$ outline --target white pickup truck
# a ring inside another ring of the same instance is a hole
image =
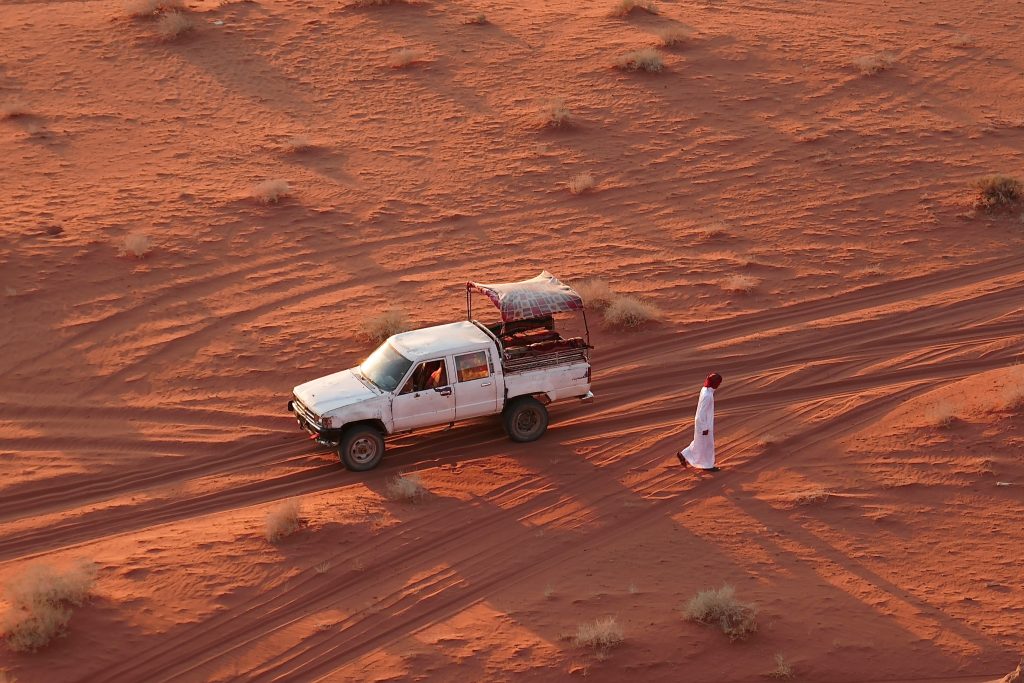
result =
[[[563,338],[555,329],[554,314],[584,310],[580,296],[546,272],[526,282],[494,285],[467,283],[468,320],[400,333],[389,338],[358,366],[295,386],[288,409],[294,413],[299,425],[322,443],[336,448],[342,462],[349,470],[364,471],[376,467],[385,453],[385,437],[428,427],[449,426],[461,420],[501,414],[506,432],[513,441],[528,442],[541,437],[548,425],[547,403],[564,399],[592,400],[589,334],[584,337]],[[472,319],[472,293],[484,293],[501,311],[502,321],[488,326]]]

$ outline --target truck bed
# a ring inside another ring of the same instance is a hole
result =
[[[509,354],[507,350],[503,355],[502,362],[504,372],[507,374],[567,364],[588,362],[588,355],[586,346],[574,346],[566,345],[554,347],[548,350],[533,350],[529,352]],[[575,340],[562,340],[569,343]]]
[[[498,329],[493,330],[500,341],[502,353],[502,364],[506,374],[576,363],[588,363],[588,346],[582,337],[564,338],[554,329],[550,318],[532,321],[525,321],[514,328]]]

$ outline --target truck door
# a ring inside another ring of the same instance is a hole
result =
[[[404,431],[417,428],[452,423],[455,418],[455,396],[450,382],[446,360],[443,358],[422,362],[415,367],[398,394],[392,400],[392,416],[394,424],[394,431]]]
[[[494,375],[492,363],[486,350],[481,350],[453,357],[456,373],[455,391],[456,419],[460,420],[478,416],[495,414],[498,409],[499,388]]]

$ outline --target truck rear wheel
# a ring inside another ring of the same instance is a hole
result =
[[[518,442],[530,442],[539,438],[546,430],[549,419],[548,412],[544,405],[532,397],[519,397],[510,402],[503,412],[503,421],[505,430],[511,440]]]
[[[349,471],[367,471],[377,466],[384,455],[385,447],[383,436],[378,430],[370,426],[363,425],[350,428],[343,435],[338,447],[338,453],[341,461]]]

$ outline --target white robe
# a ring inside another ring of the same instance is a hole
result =
[[[700,468],[711,468],[715,466],[714,429],[714,389],[707,387],[703,387],[700,393],[695,418],[693,442],[680,453],[690,465]],[[709,431],[707,435],[702,434],[705,430]]]

